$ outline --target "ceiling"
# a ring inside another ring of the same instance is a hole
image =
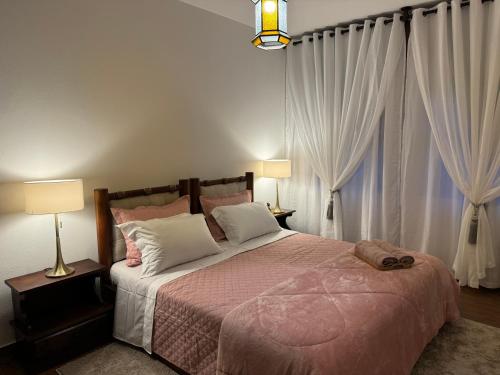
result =
[[[399,9],[402,7],[422,3],[422,0],[309,0],[288,0],[288,27],[290,35],[296,35],[319,28],[330,26],[356,19],[363,18],[372,15]],[[184,2],[253,27],[254,23],[254,6],[252,0],[179,0]]]

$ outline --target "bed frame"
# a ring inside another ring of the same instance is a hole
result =
[[[155,194],[179,192],[179,196],[185,195],[189,194],[189,181],[185,179],[179,181],[179,185],[169,185],[165,186],[124,191],[109,193],[108,188],[99,188],[94,190],[94,197],[96,220],[97,239],[99,263],[106,267],[105,277],[105,281],[109,281],[109,272],[113,262],[112,245],[113,222],[110,207],[110,201],[142,196],[147,196]]]
[[[206,180],[202,181],[198,178],[189,178],[189,188],[191,199],[191,214],[201,213],[202,210],[199,198],[201,194],[201,187],[204,186],[205,187],[219,185],[224,185],[234,183],[246,182],[246,189],[251,191],[251,197],[253,202],[254,198],[254,172],[246,172],[245,176],[241,176],[232,178],[226,178],[211,180]]]
[[[207,186],[222,185],[241,182],[246,182],[246,188],[252,192],[252,202],[254,197],[254,176],[253,172],[246,172],[244,176],[200,181],[200,178],[181,179],[177,185],[169,185],[165,186],[124,191],[110,193],[107,188],[99,188],[94,190],[98,254],[99,262],[106,267],[105,277],[104,281],[109,283],[109,273],[113,262],[112,245],[113,222],[110,209],[110,201],[155,194],[179,192],[179,196],[190,195],[190,209],[193,214],[202,212],[199,198],[201,194],[201,186]]]

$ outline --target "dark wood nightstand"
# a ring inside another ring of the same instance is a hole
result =
[[[292,216],[296,211],[297,210],[289,210],[283,209],[283,211],[282,213],[274,214],[273,212],[273,214],[281,227],[285,229],[291,229],[288,225],[286,219],[287,221],[287,218]]]
[[[70,264],[76,270],[73,274],[60,278],[47,278],[42,271],[10,279],[4,282],[11,288],[15,319],[12,323],[15,329],[18,352],[28,371],[33,372],[40,371],[68,360],[73,357],[107,342],[112,338],[112,330],[114,302],[101,300],[101,292],[100,279],[106,267],[88,259]]]

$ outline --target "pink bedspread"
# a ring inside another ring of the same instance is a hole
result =
[[[302,234],[297,234],[182,277],[161,287],[157,295],[154,324],[153,351],[175,365],[192,374],[408,374],[426,345],[437,333],[444,322],[458,318],[458,286],[442,262],[431,256],[415,253],[416,263],[411,269],[380,272],[352,255],[353,244]]]

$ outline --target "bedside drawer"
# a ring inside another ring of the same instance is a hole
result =
[[[26,351],[35,363],[37,368],[46,368],[86,352],[110,341],[112,337],[112,324],[113,320],[112,313],[106,313],[54,334],[28,343],[24,343]]]

